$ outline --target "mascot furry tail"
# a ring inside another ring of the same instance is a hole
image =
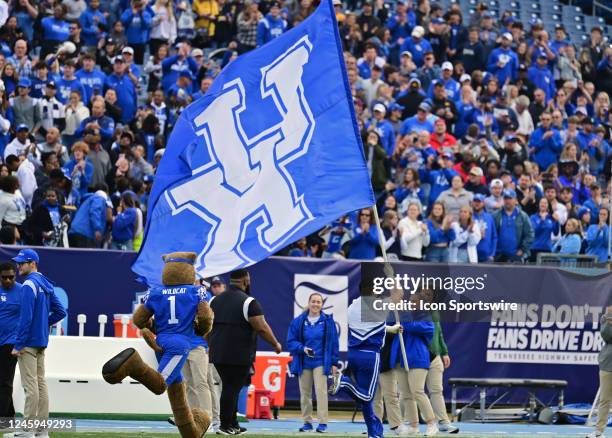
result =
[[[186,396],[186,391],[184,382],[167,385],[162,374],[145,363],[134,348],[128,348],[109,360],[103,367],[102,372],[104,380],[111,384],[121,383],[125,378],[129,377],[139,382],[156,395],[160,395],[167,391],[175,423],[178,428],[182,438],[200,438],[205,435],[211,423],[211,419],[208,413],[196,408],[190,409]],[[193,284],[195,277],[193,264],[174,260],[188,260],[195,261],[197,254],[181,252],[164,255],[164,260],[168,259],[163,271],[162,282],[168,286],[186,284]],[[163,351],[155,341],[155,337],[150,329],[153,325],[151,312],[141,305],[135,311],[133,317],[134,324],[142,329],[143,337],[148,345],[158,353]],[[206,302],[199,304],[194,324],[195,331],[198,336],[204,336],[211,330],[213,317],[212,311]]]

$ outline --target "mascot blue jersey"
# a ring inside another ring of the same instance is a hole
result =
[[[158,335],[174,334],[177,335],[192,336],[194,333],[193,325],[199,302],[206,301],[206,293],[205,289],[199,286],[187,285],[179,285],[160,288],[154,288],[150,290],[145,298],[144,303],[145,307],[153,313],[155,317],[155,321],[156,331]]]

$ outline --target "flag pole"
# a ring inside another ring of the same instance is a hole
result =
[[[379,242],[384,262],[390,269],[393,274],[393,269],[388,259],[385,246],[385,241],[384,234],[382,230],[381,224],[376,205],[375,204],[372,208],[375,221],[377,228],[378,228]],[[404,342],[403,336],[400,332],[399,340],[402,356],[405,366],[406,373],[409,371],[409,366],[407,358],[406,350]],[[396,324],[401,324],[398,311],[394,309],[394,313]]]

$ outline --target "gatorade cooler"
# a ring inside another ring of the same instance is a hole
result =
[[[253,403],[256,411],[258,405],[257,398],[257,392],[261,390],[270,392],[271,407],[276,408],[284,406],[285,400],[285,392],[288,364],[293,358],[287,353],[282,353],[278,355],[272,352],[257,352],[254,368],[256,373],[252,376],[252,383],[255,387]],[[252,413],[256,416],[256,412]]]
[[[121,320],[122,314],[114,314],[114,318],[113,322],[114,328],[114,337],[122,337],[123,329],[122,321]],[[131,338],[136,338],[140,337],[140,330],[135,326],[130,317],[130,319],[127,325],[127,332],[126,337]]]
[[[266,390],[255,389],[255,407],[254,418],[259,419],[272,419],[272,414],[271,407],[273,403],[273,398],[270,391]]]

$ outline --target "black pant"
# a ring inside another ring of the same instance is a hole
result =
[[[8,344],[0,346],[0,418],[5,417],[14,417],[15,413],[12,396],[13,390],[13,383],[17,361],[17,358],[11,355],[11,352],[13,348],[13,344]]]
[[[91,239],[86,236],[79,234],[75,233],[73,234],[69,234],[69,243],[70,247],[75,248],[98,248],[99,246],[97,242],[93,239]]]
[[[220,416],[221,428],[226,429],[239,427],[237,419],[237,407],[240,391],[245,384],[249,374],[250,366],[214,364],[217,371],[221,379],[222,385],[222,390],[220,400]]]

